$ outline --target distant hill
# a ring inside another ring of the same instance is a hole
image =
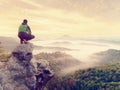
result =
[[[104,43],[114,44],[118,44],[119,46],[120,42],[120,38],[118,37],[111,38],[109,37],[75,37],[68,35],[64,35],[56,39],[61,40],[78,40],[89,41],[96,42],[103,43],[106,44]]]
[[[106,64],[111,63],[120,62],[120,50],[112,49],[108,49],[110,50],[99,52],[100,53],[95,53],[92,57],[93,59],[97,59],[98,60],[98,64]]]
[[[71,44],[71,42],[65,41],[60,42],[62,41],[60,41],[56,41],[58,42],[54,42],[50,44],[57,45],[67,45]]]
[[[60,37],[56,39],[59,40],[80,40],[80,37],[76,37],[68,35],[63,35]]]
[[[76,66],[81,64],[82,62],[76,59],[70,55],[60,52],[55,52],[51,53],[40,53],[36,55],[35,56],[36,60],[43,59],[49,61],[51,68],[56,72],[60,72],[62,70],[67,68]]]
[[[56,39],[61,39],[65,40],[68,39],[66,40],[73,39],[73,37],[68,35],[64,35]]]
[[[9,37],[1,37],[0,35],[0,39],[1,45],[5,51],[11,52],[14,48],[15,46],[19,44],[19,40],[15,39],[17,38]]]
[[[63,47],[59,47],[58,45],[58,47],[52,46],[38,46],[36,45],[34,46],[36,50],[43,50],[47,51],[45,50],[58,51],[70,51],[75,50],[77,49],[72,49]]]
[[[48,90],[120,90],[120,63],[113,63],[115,64],[111,64],[97,67],[93,68],[91,68],[83,70],[79,70],[74,73],[66,75],[67,76],[58,77],[54,78],[48,85]]]

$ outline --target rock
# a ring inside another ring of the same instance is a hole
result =
[[[14,90],[14,85],[10,83],[7,83],[3,86],[3,90]]]
[[[40,85],[42,85],[45,86],[47,82],[48,81],[52,78],[54,74],[52,72],[49,68],[49,62],[48,62],[44,60],[45,61],[40,61],[36,63],[36,65],[33,64],[32,60],[33,56],[32,53],[33,49],[33,45],[30,43],[26,44],[21,44],[18,46],[12,51],[11,56],[8,62],[5,63],[4,67],[0,69],[0,90],[29,90],[34,90],[35,88],[39,88],[43,86],[40,86],[39,87],[36,76],[37,74],[40,75],[36,72],[41,69],[42,70],[42,74],[44,78],[43,82],[45,83]],[[41,78],[43,77],[39,77],[39,79]],[[36,61],[38,61],[37,59]],[[38,68],[35,68],[36,67]]]
[[[21,85],[16,87],[15,86],[14,90],[29,90],[25,85]],[[34,89],[33,88],[33,90],[34,90]]]
[[[3,90],[3,88],[0,84],[0,90]]]
[[[47,83],[54,75],[53,71],[49,68],[49,62],[45,60],[40,60],[35,63],[37,63],[36,66],[37,64],[36,68],[37,66],[36,80],[36,86],[35,90],[43,90],[44,87]]]
[[[34,89],[36,82],[35,75],[36,71],[34,66],[33,65],[31,61],[33,56],[32,57],[33,45],[29,43],[27,44],[22,44],[16,47],[11,54],[11,56],[9,60],[5,65],[5,67],[0,70],[0,80],[1,88],[3,88],[3,90],[34,90]]]

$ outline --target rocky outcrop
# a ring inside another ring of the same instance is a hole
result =
[[[45,81],[47,84],[46,80],[51,80],[49,79],[53,77],[53,73],[50,71],[51,70],[46,68],[48,67],[43,64],[42,66],[42,62],[38,60],[37,61],[36,59],[37,63],[34,62],[34,66],[32,61],[33,57],[32,53],[33,49],[33,45],[29,43],[27,44],[22,44],[16,47],[11,54],[11,56],[8,62],[6,64],[5,62],[4,69],[3,67],[0,71],[0,90],[40,90],[42,89],[38,89],[36,88],[41,88],[43,84],[37,84],[40,82],[40,83]],[[43,68],[39,67],[41,68],[41,72],[38,73],[38,71],[36,67],[38,67],[38,65],[41,66],[45,67]],[[39,82],[36,80],[39,79],[40,79],[43,78],[43,80],[41,81],[39,80]],[[38,78],[39,74],[40,74],[43,76]],[[47,79],[46,79],[45,74],[47,75]]]

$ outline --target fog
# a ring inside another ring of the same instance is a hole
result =
[[[71,66],[67,67],[69,68],[62,69],[61,73],[64,74],[80,69],[83,69],[100,65],[99,63],[104,63],[106,61],[106,63],[110,61],[108,60],[111,58],[113,62],[114,58],[115,60],[114,56],[115,57],[118,59],[119,55],[116,56],[115,51],[117,53],[115,50],[120,50],[120,42],[119,38],[113,38],[115,39],[108,38],[110,39],[98,38],[72,38],[67,36],[67,39],[66,37],[58,38],[49,38],[42,40],[42,38],[36,38],[28,42],[33,43],[34,47],[33,54],[34,55],[38,54],[42,52],[47,53],[58,52],[62,52],[70,55],[74,58],[76,58],[73,60],[78,60],[83,63],[79,64],[81,65]],[[19,45],[19,39],[12,38],[8,37],[2,37],[1,36],[0,41],[4,49],[5,50],[11,53],[12,50],[18,45]],[[97,53],[104,52],[104,50],[107,54],[103,55],[102,54],[98,56],[92,57],[97,54],[94,53]],[[107,53],[106,51],[110,49],[115,49],[112,51]],[[111,53],[114,54],[115,54],[112,58],[111,57]]]
[[[99,40],[94,40],[90,39],[92,40],[78,39],[79,40],[75,39],[71,39],[73,40],[67,39],[56,39],[54,40],[49,40],[37,41],[33,41],[35,45],[40,46],[44,46],[44,48],[40,49],[38,49],[38,48],[34,50],[34,53],[45,52],[55,52],[59,51],[64,52],[71,55],[77,59],[81,61],[90,65],[96,63],[97,61],[96,59],[92,59],[91,57],[94,53],[98,53],[102,51],[105,51],[109,49],[120,49],[119,44],[114,43],[114,39],[113,42],[111,39],[111,43],[108,43],[107,39],[106,42],[104,42],[106,41],[102,42]]]
[[[61,75],[73,72],[79,69],[85,69],[91,67],[97,66],[101,64],[99,63],[105,63],[105,65],[108,61],[109,63],[110,57],[113,61],[115,59],[114,57],[116,57],[118,60],[119,55],[116,56],[117,55],[113,52],[115,51],[111,52],[111,53],[115,54],[114,56],[112,54],[112,59],[109,53],[104,55],[104,56],[102,55],[93,57],[93,56],[95,53],[99,53],[103,51],[103,52],[108,50],[109,49],[115,49],[120,50],[120,41],[119,37],[115,38],[95,38],[91,38],[85,37],[87,38],[79,37],[77,38],[69,36],[62,36],[62,38],[40,38],[36,37],[35,39],[29,41],[31,44],[32,42],[34,46],[33,55],[43,52],[47,53],[46,52],[50,53],[55,52],[63,52],[69,54],[76,59],[73,60],[79,59],[82,63],[79,65],[70,66],[66,68],[62,68],[61,72],[60,70],[60,75]],[[4,49],[10,52],[14,49],[16,45],[19,45],[19,41],[18,37],[17,39],[13,37],[2,37],[1,39],[0,37],[0,42],[2,42],[2,47],[3,45]],[[62,58],[61,59],[62,61]]]

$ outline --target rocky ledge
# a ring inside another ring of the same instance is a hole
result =
[[[48,62],[45,60],[35,60],[33,57],[33,52],[32,54],[33,48],[33,44],[29,43],[27,44],[21,44],[16,47],[15,48],[12,52],[8,62],[5,63],[3,68],[0,69],[0,90],[42,90],[47,83],[54,75],[52,71],[50,70],[49,66],[49,62]]]

